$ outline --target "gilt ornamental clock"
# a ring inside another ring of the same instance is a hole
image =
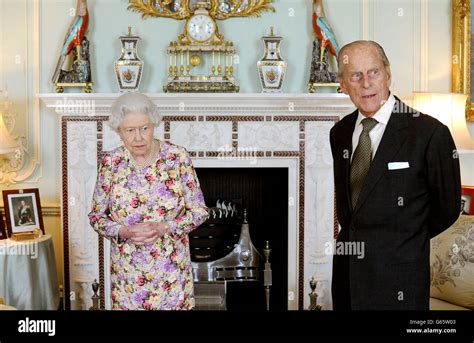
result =
[[[199,1],[187,0],[129,0],[129,10],[141,12],[143,18],[150,17],[166,17],[179,20],[185,20],[184,32],[178,36],[177,40],[170,43],[167,50],[169,58],[167,71],[168,81],[163,87],[165,92],[238,92],[239,88],[234,74],[235,68],[234,58],[237,53],[233,42],[227,40],[219,32],[217,20],[223,20],[233,17],[260,16],[261,11],[276,10],[269,4],[274,0],[217,0]]]

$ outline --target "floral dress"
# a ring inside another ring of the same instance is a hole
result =
[[[92,228],[106,238],[111,240],[111,292],[113,309],[142,310],[188,310],[194,307],[192,266],[191,265],[188,234],[207,219],[208,213],[195,171],[188,153],[184,148],[160,141],[160,152],[155,164],[141,168],[137,166],[129,151],[123,146],[104,154],[100,165],[89,218]],[[164,236],[153,243],[137,246],[127,239],[123,240],[118,237],[118,232],[121,226],[145,222],[158,222],[166,220],[170,229]]]

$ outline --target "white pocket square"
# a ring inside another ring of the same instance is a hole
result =
[[[389,162],[388,165],[388,169],[391,170],[406,169],[410,167],[409,162]]]

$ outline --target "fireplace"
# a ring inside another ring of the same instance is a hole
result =
[[[249,226],[249,233],[253,244],[261,255],[257,281],[236,280],[227,282],[226,286],[227,292],[226,302],[228,310],[262,310],[266,309],[263,274],[264,263],[263,250],[268,240],[271,252],[272,285],[270,289],[270,310],[287,310],[288,235],[288,168],[197,168],[196,170],[207,205],[212,208],[217,203],[233,204],[238,212],[237,221],[229,220],[225,226],[218,228],[219,232],[225,230],[230,234],[220,233],[222,238],[219,243],[225,247],[215,247],[211,241],[207,250],[217,255],[210,258],[205,253],[205,238],[201,236],[194,238],[201,231],[207,236],[211,230],[205,223],[195,234],[191,233],[190,238],[191,253],[194,257],[193,261],[207,261],[224,257],[222,251],[228,254],[233,250],[233,245],[238,243],[243,216],[243,211],[247,211],[245,216]],[[210,222],[214,222],[211,217]]]
[[[332,159],[329,143],[329,131],[338,119],[354,109],[347,95],[336,94],[150,94],[163,115],[163,123],[156,131],[156,137],[185,147],[190,153],[204,188],[209,189],[204,173],[230,168],[230,173],[243,172],[259,178],[257,169],[286,174],[286,207],[278,199],[278,214],[286,213],[278,223],[283,225],[274,231],[266,229],[264,223],[270,220],[275,199],[258,204],[257,194],[240,196],[249,206],[249,223],[255,245],[261,250],[265,240],[269,240],[274,253],[271,258],[274,280],[272,288],[272,305],[277,309],[303,309],[309,306],[310,281],[313,277],[317,282],[318,300],[324,309],[332,309],[330,291],[332,258],[325,250],[326,242],[332,242],[337,225],[334,213],[334,199]],[[87,216],[95,182],[98,158],[102,151],[111,149],[120,144],[119,138],[106,124],[111,104],[119,94],[40,94],[40,98],[53,113],[61,116],[63,240],[64,244],[64,283],[65,303],[66,309],[86,309],[91,306],[92,284],[96,278],[100,283],[101,307],[110,308],[108,241],[99,238],[89,225]],[[221,196],[217,189],[206,195],[206,200]],[[260,215],[259,206],[265,207],[265,217]],[[227,293],[232,293],[235,283],[228,286]],[[257,285],[248,282],[249,287]]]

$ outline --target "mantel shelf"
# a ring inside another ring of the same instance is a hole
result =
[[[348,96],[343,94],[304,94],[274,93],[155,93],[147,95],[154,100],[158,107],[166,112],[170,111],[174,112],[178,111],[183,112],[191,111],[196,112],[212,112],[233,111],[237,113],[248,112],[270,112],[291,114],[293,112],[300,114],[305,113],[309,115],[344,115],[353,111],[354,107]],[[80,108],[89,105],[102,112],[108,110],[114,101],[121,93],[60,93],[44,93],[37,95],[48,108],[56,109],[56,113],[63,114],[60,108],[79,109],[75,112],[80,112]]]

